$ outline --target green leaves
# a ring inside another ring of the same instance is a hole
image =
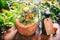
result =
[[[50,10],[55,13],[56,16],[60,11],[60,9],[56,7],[53,5],[52,5]]]
[[[31,11],[35,5],[37,7],[36,10],[34,12],[35,17],[38,13],[39,10],[41,11],[41,15],[43,16],[41,17],[42,20],[44,18],[44,14],[46,7],[49,7],[50,8],[50,12],[51,12],[51,17],[53,20],[60,20],[59,18],[60,18],[60,15],[58,15],[60,13],[60,9],[54,6],[55,4],[53,4],[52,5],[48,2],[47,3],[42,2],[42,3],[38,4],[35,3],[35,4],[34,3],[29,3],[29,5],[26,4],[27,3],[17,2],[15,0],[0,0],[0,10],[2,7],[3,9],[7,9],[7,10],[2,10],[3,11],[3,14],[0,14],[0,24],[4,24],[4,25],[7,25],[10,26],[15,24],[15,21],[18,15],[21,15],[22,17],[20,18],[20,22],[23,22],[24,21],[24,24],[27,24],[27,22],[23,20],[25,20],[25,17],[23,17],[23,9],[24,7],[29,7],[30,10],[29,11]],[[10,6],[7,5],[6,1],[8,1],[8,2],[12,2],[12,5]],[[34,20],[33,19],[29,19],[30,22],[34,22]],[[13,9],[8,11],[9,7]],[[14,11],[13,11],[14,10]],[[29,23],[29,22],[28,23]]]
[[[51,14],[51,18],[54,20],[59,21],[60,19],[60,14],[59,16],[60,12],[60,9],[56,7],[53,5],[52,4],[50,8]]]
[[[0,9],[2,9],[3,8],[8,10],[9,8],[7,2],[6,4],[6,0],[0,0]]]
[[[0,24],[3,24],[4,22],[4,16],[3,18],[1,13],[0,16]]]
[[[16,15],[15,17],[16,13],[14,12],[3,9],[3,13],[0,14],[0,25],[11,27],[9,26],[15,26]]]

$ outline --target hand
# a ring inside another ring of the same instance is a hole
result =
[[[6,40],[12,40],[17,32],[17,28],[16,30],[15,27],[11,27],[8,31],[10,32],[8,34],[7,32],[4,38]]]

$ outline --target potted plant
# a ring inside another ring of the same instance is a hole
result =
[[[0,28],[1,32],[0,32],[1,34],[3,30],[4,31],[16,25],[14,24],[16,23],[14,23],[16,19],[17,13],[16,9],[16,5],[15,4],[15,9],[13,8],[15,10],[10,9],[12,10],[8,9],[6,9],[2,7],[1,9],[3,9],[1,11],[3,12],[0,12]],[[8,7],[10,7],[9,5]]]
[[[3,9],[2,11],[4,12],[0,14],[0,29],[2,32],[0,32],[1,34],[3,32],[4,34],[4,31],[8,29],[9,28],[13,27],[15,24],[14,24],[16,17],[13,17],[16,15],[12,14],[13,12]],[[9,13],[8,14],[8,12],[9,12]]]
[[[53,23],[56,22],[60,24],[60,5],[58,1],[59,0],[54,1],[56,0],[44,0],[46,1],[43,0],[40,5],[38,5],[39,8],[41,12],[42,18],[41,16],[42,20],[44,17],[44,13],[46,8],[49,7],[50,13],[51,15],[50,16],[52,19]],[[58,29],[54,27],[54,31],[56,32],[57,30]]]
[[[37,17],[38,13],[33,13],[36,12],[36,8],[35,7],[31,9],[33,10],[31,10],[29,9],[29,5],[27,3],[28,6],[25,7],[24,5],[23,8],[21,6],[20,9],[21,11],[19,12],[21,12],[19,16],[17,18],[16,23],[16,27],[18,31],[21,35],[28,36],[33,35],[31,34],[35,34],[34,33],[38,27],[38,15]],[[25,4],[20,4],[23,5]],[[31,6],[31,5],[30,4],[30,6]],[[30,11],[31,11],[31,12],[30,13]]]

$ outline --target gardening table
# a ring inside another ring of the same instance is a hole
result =
[[[48,36],[46,35],[40,34],[41,32],[40,30],[40,33],[31,35],[32,36],[24,36],[20,34],[17,32],[14,38],[12,39],[17,40],[60,40],[60,27],[57,31],[57,34],[54,36],[50,35],[52,36]],[[2,34],[2,36],[3,36],[3,35]],[[2,37],[2,39],[3,39],[3,38]]]

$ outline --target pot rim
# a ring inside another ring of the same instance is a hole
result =
[[[22,23],[20,23],[17,19],[16,21],[16,25],[17,23],[19,27],[20,26],[22,28],[28,28],[33,26],[31,25],[35,26],[33,25],[38,25],[38,23],[30,23],[26,25]]]

